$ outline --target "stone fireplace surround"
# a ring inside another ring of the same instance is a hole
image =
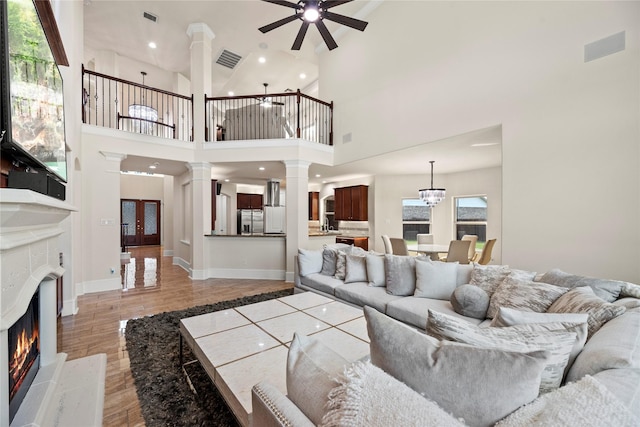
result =
[[[87,425],[101,425],[104,400],[104,387],[106,367],[106,355],[100,354],[66,362],[66,354],[57,352],[56,279],[65,272],[59,264],[59,236],[64,232],[60,223],[77,209],[67,203],[27,190],[1,188],[0,193],[0,422],[0,427],[9,427],[8,352],[8,330],[26,311],[34,292],[40,292],[40,336],[41,366],[35,379],[13,421],[10,426],[35,425],[67,425],[70,420]]]

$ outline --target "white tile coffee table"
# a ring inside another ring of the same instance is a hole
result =
[[[259,381],[268,380],[286,394],[286,363],[288,348],[294,332],[315,337],[349,361],[354,361],[369,353],[368,336],[362,310],[310,292],[306,292],[280,298],[183,319],[180,323],[181,340],[187,343],[243,427],[250,425],[252,409],[251,402],[251,387]]]

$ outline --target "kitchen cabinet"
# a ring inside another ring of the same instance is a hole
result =
[[[336,243],[343,243],[359,247],[367,251],[368,251],[368,237],[361,236],[357,237],[337,236],[336,239]]]
[[[335,220],[366,221],[368,220],[368,186],[360,185],[350,187],[336,188],[334,193],[335,203]]]
[[[309,220],[315,221],[319,220],[319,192],[309,192],[309,199],[308,203],[309,205],[308,210]]]
[[[259,194],[237,193],[237,209],[263,209],[263,195]]]

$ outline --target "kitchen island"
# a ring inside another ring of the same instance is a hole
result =
[[[205,258],[207,266],[205,276],[211,278],[231,278],[277,280],[285,280],[286,264],[286,236],[282,234],[260,234],[258,235],[205,235],[207,255]]]

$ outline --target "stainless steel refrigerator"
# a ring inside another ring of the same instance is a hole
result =
[[[264,228],[263,211],[258,209],[244,209],[238,210],[237,217],[238,215],[237,224],[237,234],[241,235],[264,234]]]

